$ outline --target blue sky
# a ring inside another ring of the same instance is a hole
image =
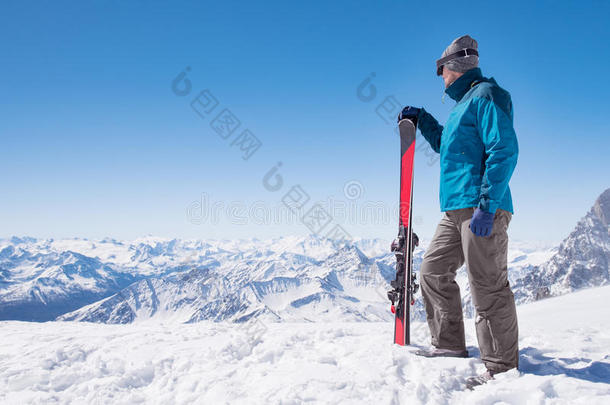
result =
[[[20,235],[51,237],[131,238],[148,234],[170,237],[209,238],[266,237],[309,232],[298,220],[269,222],[248,218],[247,211],[278,210],[284,193],[297,184],[310,196],[309,208],[317,201],[337,201],[358,211],[369,202],[393,207],[398,197],[398,138],[375,110],[390,95],[401,103],[423,106],[443,123],[454,102],[448,98],[442,103],[443,84],[435,74],[435,61],[453,38],[467,33],[479,41],[481,70],[512,93],[521,156],[511,183],[516,213],[509,232],[516,239],[561,241],[610,183],[608,100],[610,85],[606,75],[610,61],[609,2],[469,2],[467,6],[451,2],[348,1],[336,2],[88,2],[84,5],[61,2],[3,2],[0,8],[0,29],[2,49],[0,106],[1,236]],[[423,148],[416,158],[414,215],[416,231],[430,238],[440,216],[438,200],[439,163],[429,165]],[[351,236],[392,238],[397,230],[394,216],[373,223],[344,218],[335,212],[331,224],[340,224]],[[231,139],[223,140],[210,126],[213,117],[226,107],[242,122]],[[218,100],[218,108],[203,119],[193,111],[189,103],[205,88]],[[233,141],[243,129],[249,129],[263,144],[247,161]],[[263,186],[262,177],[280,160],[284,188],[273,193]],[[193,203],[202,199],[218,208],[218,220],[193,220]],[[172,80],[188,66],[192,91],[185,97],[172,93]],[[370,74],[377,94],[370,102],[358,99],[356,89]],[[349,200],[343,193],[347,182],[357,182],[358,199]]]

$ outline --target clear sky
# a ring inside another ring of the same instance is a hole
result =
[[[55,2],[3,1],[0,7],[0,171],[0,236],[131,238],[148,234],[168,237],[213,238],[264,237],[308,233],[308,228],[295,218],[272,220],[261,217],[282,212],[282,197],[296,184],[310,197],[304,209],[319,201],[332,203],[330,227],[340,223],[351,236],[392,238],[396,232],[398,188],[398,137],[377,112],[393,100],[426,108],[443,123],[454,102],[448,98],[442,103],[443,84],[435,74],[435,61],[454,37],[470,33],[479,43],[481,69],[512,93],[520,152],[519,163],[511,181],[515,210],[510,234],[520,240],[561,241],[610,183],[609,67],[610,63],[610,1],[439,2],[383,1],[166,2],[132,1]],[[430,238],[440,216],[438,198],[439,164],[428,159],[425,149],[419,149],[416,158],[414,215],[417,233]],[[226,107],[241,123],[226,141],[213,130],[211,122]],[[262,178],[279,161],[283,184],[278,192],[264,186]],[[172,82],[187,66],[191,92],[181,97],[172,90]],[[263,145],[244,161],[241,147],[249,135],[240,135],[247,128]],[[353,218],[371,205],[390,212],[388,218]],[[201,117],[191,107],[191,102],[207,88],[199,104]],[[369,77],[376,93],[366,83],[358,94],[358,86]]]

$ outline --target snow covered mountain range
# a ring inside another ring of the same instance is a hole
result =
[[[516,287],[520,294],[520,299],[529,301],[563,294],[580,289],[608,284],[610,280],[609,266],[610,262],[610,189],[606,189],[598,198],[591,209],[578,223],[575,228],[570,234],[560,245],[557,252],[545,263],[519,280]]]
[[[15,238],[0,240],[0,320],[71,320],[110,323],[128,323],[149,319],[188,323],[204,320],[242,322],[255,317],[271,321],[382,321],[391,319],[386,293],[390,281],[394,276],[394,256],[388,252],[389,240],[358,240],[347,243],[309,236],[305,237],[285,237],[268,240],[214,241],[143,238],[128,242],[109,239],[94,241],[84,239],[54,240]],[[610,257],[610,188],[600,196],[593,207],[558,248],[514,242],[509,246],[509,275],[518,303],[526,302],[583,288],[610,283],[608,264]],[[458,275],[466,316],[473,314],[466,275],[462,268]],[[425,242],[414,252],[414,266],[418,268],[425,250]],[[422,303],[418,298],[414,310],[415,318],[424,319]]]

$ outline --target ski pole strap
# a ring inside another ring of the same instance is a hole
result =
[[[479,56],[478,50],[470,48],[466,48],[446,56],[436,61],[437,69],[437,74],[438,76],[442,75],[442,71],[443,65],[452,60],[458,58],[473,55]]]

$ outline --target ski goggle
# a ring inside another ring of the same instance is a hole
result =
[[[459,51],[444,57],[436,61],[437,69],[437,76],[441,76],[443,72],[443,65],[450,61],[458,58],[473,55],[479,56],[478,51],[475,49],[470,48],[466,48]]]

